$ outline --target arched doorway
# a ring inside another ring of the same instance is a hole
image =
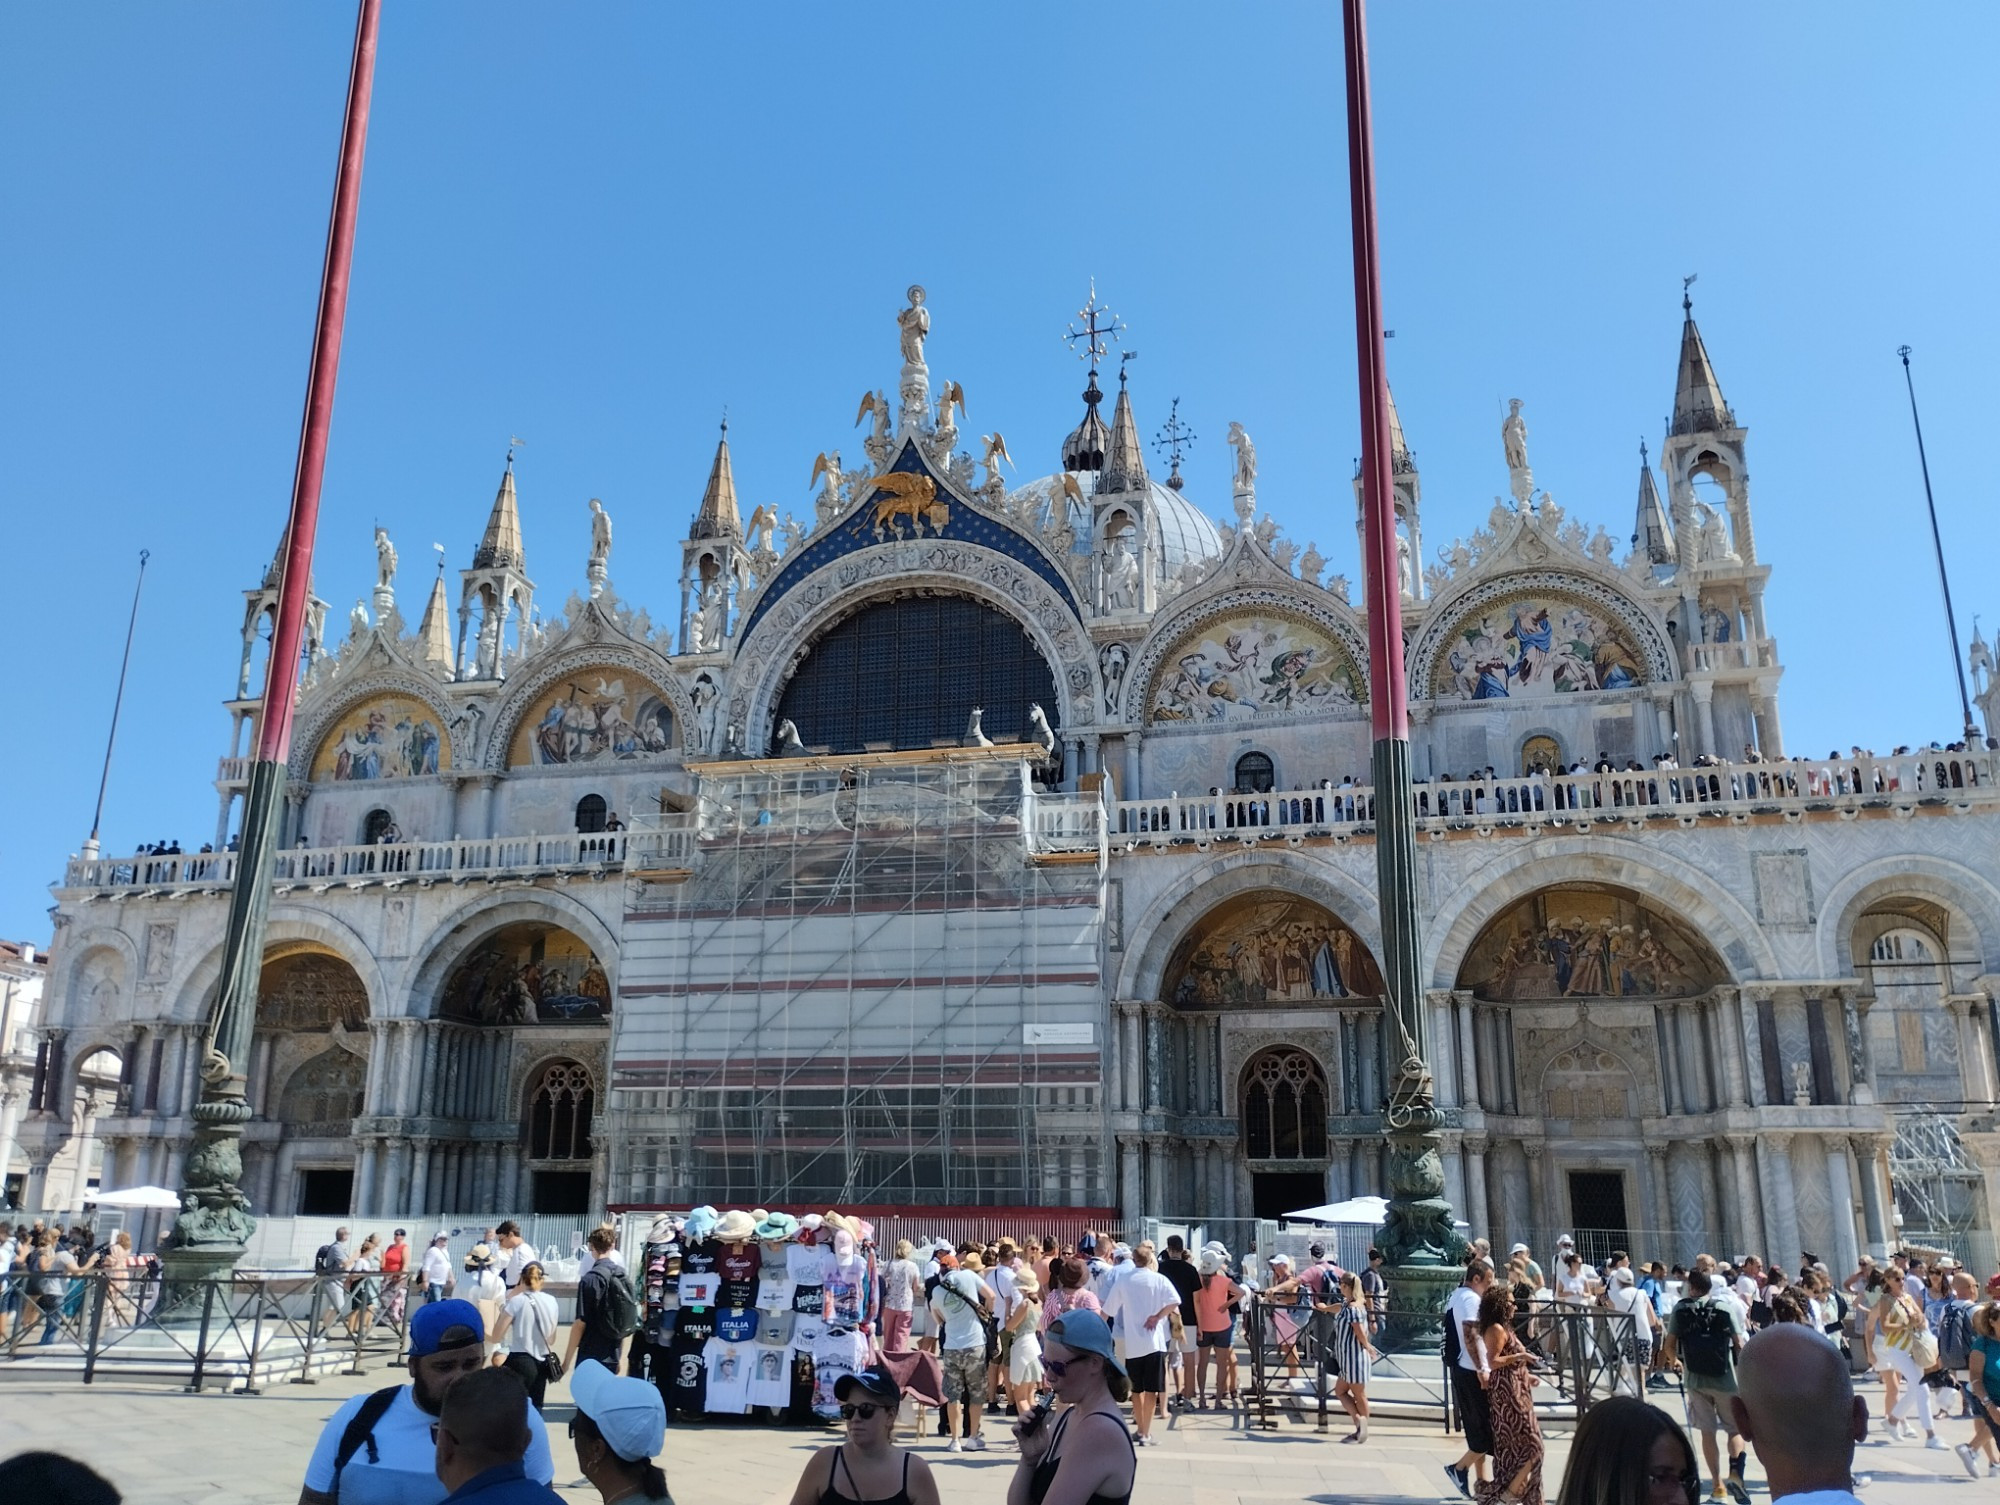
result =
[[[964,596],[908,595],[868,603],[820,634],[784,690],[775,718],[794,722],[805,745],[840,752],[925,748],[961,740],[973,709],[983,710],[983,731],[995,741],[1024,739],[1029,733],[1029,706],[1040,705],[1053,725],[1061,704],[1052,672],[1023,627],[1000,609]]]
[[[97,1135],[98,1120],[129,1108],[129,1088],[125,1058],[116,1050],[108,1047],[93,1050],[79,1062],[66,1115],[65,1136],[49,1166],[44,1200],[53,1208],[79,1212],[87,1198],[96,1191],[113,1189],[103,1183],[110,1170],[103,1141]]]
[[[362,979],[345,959],[320,946],[309,943],[275,947],[267,953],[260,981],[251,1049],[249,1091],[256,1111],[244,1140],[245,1184],[256,1210],[283,1215],[342,1215],[356,1211],[354,1120],[362,1115],[370,1044],[368,994]]]

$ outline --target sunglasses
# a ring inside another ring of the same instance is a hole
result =
[[[869,1420],[888,1408],[879,1405],[864,1403],[846,1403],[839,1406],[839,1413],[844,1420]]]
[[[1697,1497],[1701,1480],[1699,1474],[1685,1472],[1671,1465],[1648,1470],[1646,1475],[1649,1485],[1659,1487],[1677,1485],[1692,1499]]]
[[[1053,1378],[1060,1378],[1064,1376],[1068,1367],[1066,1361],[1044,1358],[1042,1362],[1045,1372]]]

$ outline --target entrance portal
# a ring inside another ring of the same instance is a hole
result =
[[[1571,1208],[1578,1251],[1588,1263],[1601,1269],[1613,1250],[1630,1248],[1624,1176],[1618,1171],[1571,1171],[1568,1176]]]
[[[1286,1213],[1323,1204],[1327,1201],[1324,1171],[1301,1171],[1297,1172],[1253,1172],[1253,1216],[1259,1219],[1281,1219]]]
[[[305,1169],[300,1172],[297,1213],[302,1216],[344,1216],[350,1213],[353,1190],[353,1169]]]

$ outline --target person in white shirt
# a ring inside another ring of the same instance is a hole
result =
[[[0,1342],[6,1341],[13,1305],[12,1296],[12,1283],[9,1277],[18,1257],[18,1241],[12,1233],[8,1232],[0,1240]]]
[[[1104,1305],[1104,1314],[1116,1332],[1133,1392],[1133,1413],[1137,1446],[1151,1446],[1150,1427],[1156,1407],[1163,1407],[1167,1386],[1166,1359],[1171,1343],[1170,1316],[1180,1308],[1179,1290],[1153,1266],[1152,1246],[1143,1242],[1136,1251],[1127,1251],[1131,1257],[1125,1272],[1112,1283],[1110,1296]]]
[[[561,1325],[559,1312],[554,1298],[543,1291],[543,1266],[532,1260],[524,1267],[519,1285],[502,1309],[492,1333],[492,1343],[502,1352],[501,1365],[513,1371],[522,1382],[538,1412],[543,1406],[549,1376],[544,1361],[553,1354],[553,1345]]]
[[[1495,1276],[1488,1261],[1475,1257],[1468,1261],[1464,1282],[1452,1292],[1447,1304],[1447,1319],[1451,1328],[1446,1351],[1455,1347],[1458,1355],[1451,1374],[1454,1395],[1463,1424],[1466,1446],[1458,1460],[1444,1469],[1459,1494],[1472,1497],[1475,1485],[1486,1484],[1494,1445],[1490,1409],[1485,1383],[1490,1374],[1479,1317],[1481,1303]]]
[[[448,1248],[449,1233],[441,1231],[436,1234],[422,1258],[421,1269],[424,1285],[426,1303],[438,1302],[446,1298],[456,1279]]]
[[[524,1239],[518,1223],[510,1219],[502,1222],[495,1231],[497,1245],[502,1257],[498,1272],[509,1293],[519,1284],[523,1271],[528,1264],[539,1261],[536,1249]]]
[[[602,1255],[595,1253],[587,1238],[577,1251],[578,1270],[576,1279],[580,1281],[600,1260],[618,1269],[627,1269],[622,1252],[617,1245],[619,1231],[615,1223],[608,1222],[600,1225],[598,1231],[607,1233],[611,1240],[609,1249]]]
[[[1111,1251],[1111,1263],[1100,1266],[1093,1263],[1090,1287],[1108,1316],[1110,1308],[1110,1296],[1117,1283],[1134,1268],[1131,1247],[1123,1242],[1114,1245]]]
[[[929,1307],[941,1334],[940,1347],[946,1399],[944,1407],[950,1439],[948,1451],[960,1451],[959,1396],[965,1396],[967,1424],[963,1450],[980,1451],[987,1447],[980,1430],[987,1375],[985,1360],[985,1315],[992,1302],[992,1292],[979,1277],[977,1254],[967,1253],[966,1268],[961,1268],[948,1250],[938,1251],[940,1278]]]
[[[1631,1317],[1633,1325],[1628,1345],[1622,1330],[1614,1335],[1620,1344],[1620,1381],[1633,1396],[1642,1396],[1659,1322],[1652,1303],[1645,1292],[1639,1290],[1629,1266],[1618,1266],[1610,1272],[1607,1299],[1613,1314]]]

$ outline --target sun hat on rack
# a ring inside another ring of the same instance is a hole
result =
[[[761,1242],[784,1242],[793,1239],[799,1231],[799,1219],[784,1212],[767,1213],[756,1223],[755,1236]]]
[[[713,1238],[724,1243],[742,1243],[751,1241],[756,1235],[757,1222],[749,1212],[739,1209],[731,1209],[720,1216],[713,1230]]]
[[[684,1232],[687,1238],[692,1241],[704,1240],[711,1236],[719,1218],[713,1206],[704,1204],[691,1210],[685,1221]]]

